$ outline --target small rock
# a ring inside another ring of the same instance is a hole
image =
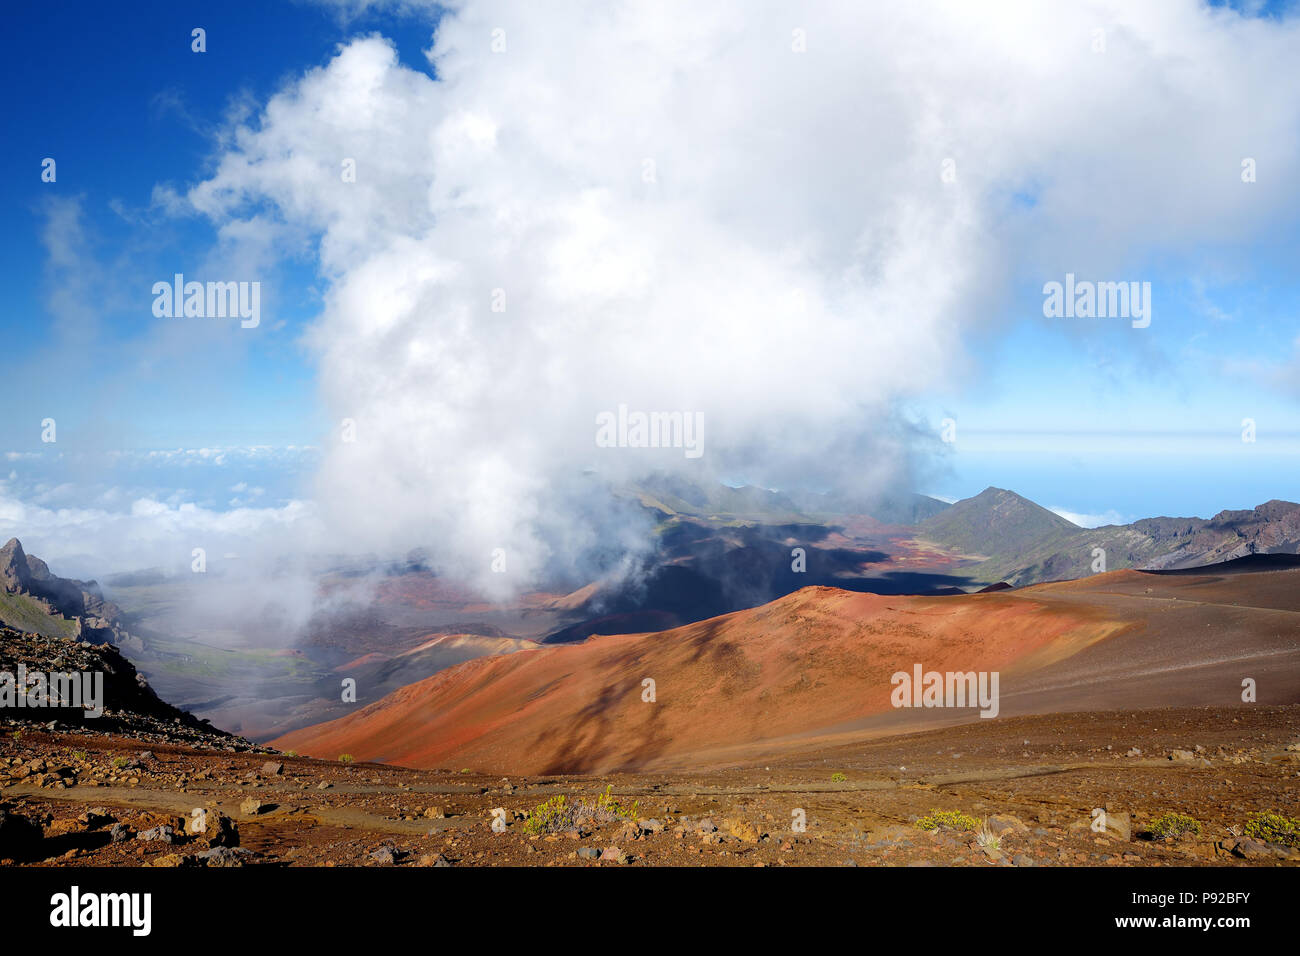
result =
[[[989,817],[987,822],[989,828],[996,836],[1000,836],[1007,832],[1020,833],[1028,832],[1028,826],[1016,816],[1011,814],[996,814]]]
[[[159,841],[170,845],[180,842],[180,838],[173,827],[168,825],[161,825],[139,832],[136,836],[136,840],[144,842],[154,842]]]
[[[234,848],[227,846],[216,846],[209,849],[195,854],[196,858],[203,861],[205,866],[222,868],[235,867],[242,867],[244,863],[243,857],[249,855],[249,851]]]
[[[759,833],[756,827],[748,821],[737,819],[724,821],[728,832],[734,837],[746,843],[757,843],[759,839]]]
[[[370,858],[383,865],[392,865],[398,862],[405,854],[401,851],[388,845],[384,845],[370,853]]]
[[[1241,839],[1233,846],[1231,851],[1234,856],[1245,859],[1256,859],[1280,857],[1285,858],[1287,855],[1285,850],[1280,850],[1266,843],[1250,839]]]

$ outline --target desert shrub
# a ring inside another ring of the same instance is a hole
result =
[[[934,809],[929,814],[918,819],[915,824],[918,829],[930,831],[944,829],[966,832],[975,830],[979,825],[979,821],[974,818],[959,811],[943,811]]]
[[[354,762],[354,757],[350,754],[344,753],[339,756],[338,760],[342,763],[349,764]]]
[[[597,820],[636,820],[639,805],[639,801],[634,801],[630,807],[622,804],[611,794],[612,785],[607,785],[605,791],[597,797],[595,804],[593,815]]]
[[[1181,836],[1185,834],[1199,835],[1202,828],[1200,823],[1189,816],[1173,812],[1167,812],[1152,820],[1150,827],[1151,835],[1158,839]]]
[[[832,782],[845,782],[847,779],[845,775],[840,772],[833,773],[831,778]]]
[[[554,796],[527,813],[525,818],[524,831],[530,834],[540,834],[560,832],[588,823],[605,823],[636,820],[640,801],[634,802],[630,807],[619,802],[611,793],[612,784],[593,800],[582,800],[571,802],[562,794]]]
[[[525,832],[531,834],[542,834],[560,832],[570,829],[575,826],[576,807],[569,803],[563,794],[554,796],[527,813],[523,826]]]
[[[111,764],[114,769],[120,770],[125,768],[129,762],[128,758],[121,756],[114,758],[111,762]]]
[[[1265,842],[1279,844],[1290,847],[1300,847],[1300,818],[1288,818],[1278,813],[1270,811],[1258,814],[1245,824],[1244,831],[1247,837]]]

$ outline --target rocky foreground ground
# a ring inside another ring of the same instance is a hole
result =
[[[0,863],[46,866],[503,866],[728,866],[837,865],[1044,866],[1298,865],[1296,822],[1300,812],[1300,707],[1256,707],[1004,718],[823,751],[758,766],[679,773],[557,777],[505,777],[468,768],[422,771],[271,753],[234,738],[170,738],[166,725],[136,728],[126,735],[9,722],[0,738]]]

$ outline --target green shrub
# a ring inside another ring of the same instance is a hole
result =
[[[540,834],[560,832],[570,829],[575,826],[575,813],[577,808],[569,803],[563,794],[554,796],[527,813],[523,826],[525,832],[531,834]]]
[[[1187,815],[1171,812],[1166,812],[1152,821],[1150,827],[1151,835],[1158,839],[1181,836],[1185,834],[1200,835],[1202,827],[1200,823]]]
[[[597,797],[595,807],[596,816],[603,815],[607,817],[635,821],[637,817],[639,801],[634,801],[630,808],[624,805],[611,795],[612,785],[607,785],[605,791]]]
[[[354,757],[350,754],[344,753],[339,756],[338,760],[342,763],[349,764],[354,762]]]
[[[978,820],[959,811],[944,811],[933,809],[929,814],[918,819],[915,824],[918,829],[929,831],[944,829],[964,832],[973,831],[980,825]]]
[[[842,772],[836,772],[832,774],[831,781],[837,783],[841,782],[845,782],[847,778]]]
[[[1258,814],[1245,825],[1244,831],[1246,836],[1263,842],[1279,844],[1290,847],[1300,847],[1300,818],[1288,818],[1278,813],[1270,811]]]

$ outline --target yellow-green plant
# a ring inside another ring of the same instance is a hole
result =
[[[918,819],[915,824],[918,829],[929,831],[944,829],[965,832],[974,830],[980,825],[978,820],[959,811],[945,811],[934,809],[929,814]]]
[[[640,801],[634,801],[630,808],[622,804],[611,794],[612,784],[607,786],[604,792],[596,798],[596,811],[618,818],[636,821]]]
[[[1300,846],[1300,818],[1289,818],[1275,812],[1269,811],[1255,815],[1243,828],[1246,836],[1260,841],[1294,847]]]
[[[564,794],[557,794],[527,813],[523,826],[525,832],[531,834],[539,834],[559,832],[572,828],[575,824],[575,807],[569,804]]]
[[[1173,812],[1167,812],[1152,820],[1150,827],[1150,831],[1153,836],[1158,839],[1181,836],[1185,834],[1199,835],[1202,828],[1200,823],[1189,816]]]
[[[338,760],[342,763],[349,764],[354,762],[354,757],[350,754],[344,753],[339,756]]]

